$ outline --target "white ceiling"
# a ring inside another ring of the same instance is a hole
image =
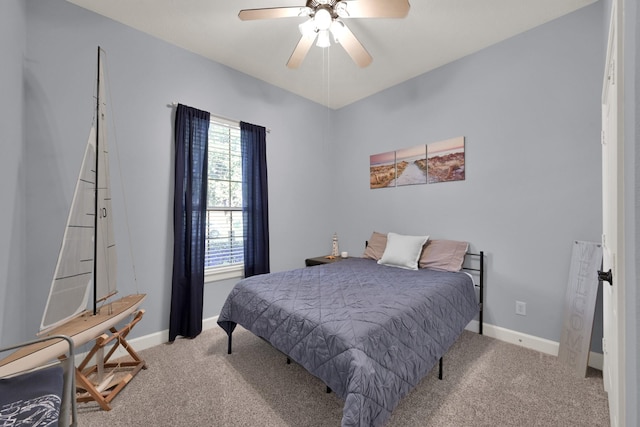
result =
[[[349,19],[344,21],[373,57],[373,63],[365,68],[359,68],[338,44],[326,49],[313,46],[299,69],[289,70],[285,65],[300,37],[297,27],[305,18],[284,18],[265,21],[240,21],[236,14],[242,9],[288,6],[304,6],[306,0],[66,0],[200,55],[329,107],[339,108],[373,94],[597,1],[593,0],[412,0],[408,16],[403,19]]]

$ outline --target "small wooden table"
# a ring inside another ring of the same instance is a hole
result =
[[[307,267],[325,264],[329,264],[331,263],[340,261],[344,259],[339,256],[331,258],[328,258],[328,256],[322,256],[318,257],[310,258],[305,259],[305,264]]]

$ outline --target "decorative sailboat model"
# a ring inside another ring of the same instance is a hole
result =
[[[38,336],[66,335],[72,338],[76,347],[95,341],[94,346],[76,370],[76,386],[81,393],[77,394],[78,401],[97,401],[104,410],[111,409],[109,403],[140,369],[145,368],[145,363],[127,342],[126,337],[134,325],[141,320],[144,310],[137,310],[147,295],[133,294],[110,302],[109,298],[116,294],[117,258],[114,237],[106,130],[104,75],[102,61],[103,50],[98,47],[98,57],[95,119],[90,133],[74,195],[53,280]],[[62,340],[25,347],[0,361],[0,376],[8,375],[37,367],[64,354],[66,350],[66,343]],[[120,345],[130,355],[130,360],[109,361]],[[128,371],[122,379],[113,374],[105,374],[105,370],[124,370]],[[133,319],[119,329],[115,327],[129,317]],[[105,355],[104,351],[110,345],[110,351]]]

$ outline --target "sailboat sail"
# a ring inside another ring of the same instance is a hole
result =
[[[91,130],[68,218],[55,272],[40,328],[42,330],[53,328],[78,315],[86,309],[90,298],[94,301],[99,301],[116,292],[116,264],[117,258],[114,238],[109,179],[108,149],[106,135],[104,76],[100,59],[103,50],[98,49],[98,60],[96,118]]]
[[[106,98],[104,88],[104,75],[101,61],[99,59],[98,74],[97,130],[98,134],[98,162],[97,209],[98,214],[96,224],[96,275],[95,301],[100,301],[116,293],[117,259],[114,235],[110,183],[107,129],[105,116],[106,104]]]

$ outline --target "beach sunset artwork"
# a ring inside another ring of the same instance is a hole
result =
[[[395,185],[400,186],[420,184],[427,184],[427,146],[423,144],[413,147],[396,151],[396,170],[397,176]]]
[[[427,184],[454,181],[465,180],[465,137],[458,137],[447,140],[427,144]]]
[[[391,187],[395,186],[396,170],[396,165],[395,152],[390,152],[371,155],[370,158],[370,188],[373,189]]]

